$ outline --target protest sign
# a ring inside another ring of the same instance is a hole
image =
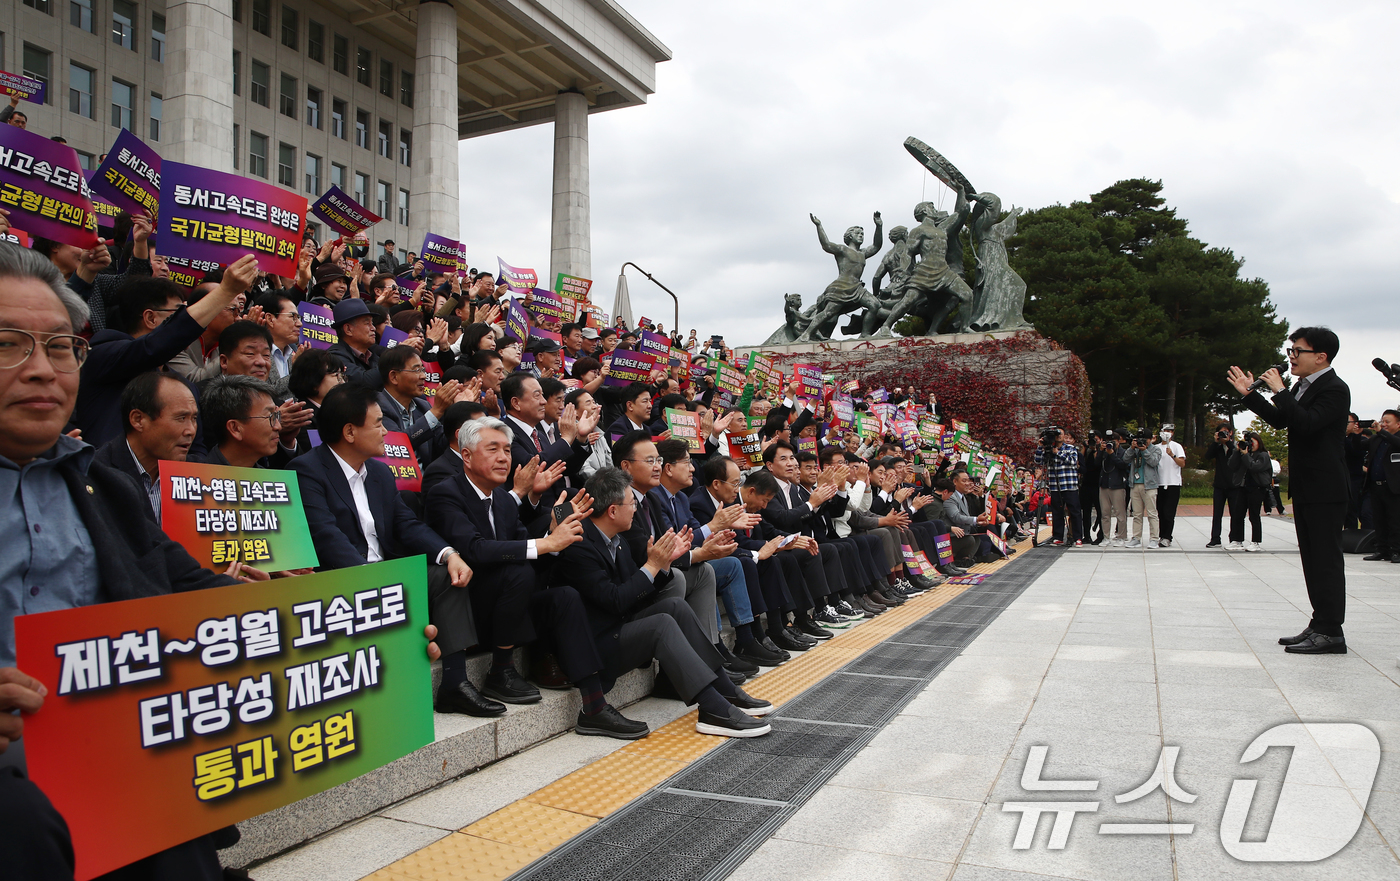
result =
[[[319,566],[300,496],[296,472],[169,461],[161,463],[161,528],[171,538],[181,544],[202,567],[221,569],[238,560],[270,572]]]
[[[625,387],[633,382],[648,382],[656,360],[649,354],[618,349],[602,357],[601,361],[605,374],[603,386]]]
[[[387,432],[385,436],[385,455],[374,458],[389,466],[396,480],[396,488],[400,491],[419,492],[421,487],[421,471],[415,453],[408,435],[402,432]]]
[[[849,428],[855,424],[855,414],[853,401],[848,394],[842,393],[834,396],[832,403],[832,411],[835,423],[840,427]]]
[[[498,256],[499,273],[497,281],[505,283],[510,291],[523,294],[534,290],[538,283],[538,275],[534,269],[514,267],[504,263]]]
[[[883,426],[880,417],[876,414],[865,412],[857,412],[855,416],[857,433],[863,438],[872,437],[877,437],[883,434]]]
[[[211,264],[207,261],[194,261],[181,257],[163,257],[167,267],[168,279],[186,288],[191,289],[200,284],[208,271],[217,268],[217,264]]]
[[[669,365],[670,353],[670,338],[666,335],[647,330],[641,332],[638,343],[640,351],[652,355],[660,365]]]
[[[362,206],[337,186],[333,186],[309,208],[309,214],[325,222],[331,231],[342,237],[352,237],[383,219]]]
[[[742,397],[745,381],[744,374],[733,365],[727,362],[721,361],[716,363],[716,369],[715,382],[717,391],[724,396],[726,405],[731,405]]]
[[[28,234],[18,229],[12,227],[0,234],[0,241],[4,241],[18,246],[24,248],[30,248],[30,240]]]
[[[567,304],[560,298],[551,292],[541,288],[534,288],[528,300],[527,308],[535,317],[537,324],[558,332],[562,323],[572,322],[574,315],[573,304]]]
[[[664,419],[673,439],[685,441],[691,451],[699,451],[705,447],[701,436],[698,414],[682,409],[666,408],[664,412]]]
[[[872,402],[879,403],[884,403],[889,401],[889,393],[887,389],[883,387],[871,391],[869,397]]]
[[[556,274],[554,291],[560,298],[588,302],[592,280],[568,275],[561,272]]]
[[[798,364],[793,367],[794,376],[800,383],[796,398],[800,401],[816,402],[821,400],[822,394],[822,386],[821,371],[819,367],[807,364]]]
[[[752,432],[744,435],[728,434],[729,455],[738,464],[741,469],[759,467],[763,466],[762,453],[762,445],[758,432]]]
[[[46,85],[43,81],[22,75],[8,72],[0,71],[0,96],[6,99],[17,96],[22,100],[43,105],[45,100]]]
[[[944,533],[935,536],[935,545],[937,557],[940,565],[945,566],[954,566],[954,556],[951,543],[951,533]]]
[[[8,211],[10,224],[23,230],[31,237],[45,238],[87,250],[98,244],[97,224],[89,186],[74,148],[10,125],[0,125],[0,207]]]
[[[387,348],[393,348],[408,339],[409,334],[401,330],[391,327],[386,326],[381,332],[379,340],[379,344]]]
[[[144,214],[154,219],[157,215],[161,183],[162,160],[156,152],[128,130],[122,129],[110,149],[104,162],[100,164],[92,178],[91,185],[93,192],[109,201],[121,210],[134,214]]]
[[[14,618],[18,665],[50,687],[42,710],[25,719],[27,772],[63,816],[74,842],[77,878],[83,881],[199,836],[283,806],[363,775],[434,741],[430,667],[422,628],[428,623],[425,558],[421,556],[311,575],[94,605]]]
[[[919,449],[921,437],[915,422],[907,419],[899,419],[894,422],[894,433],[906,451],[914,451]]]
[[[918,430],[923,439],[935,447],[939,444],[944,431],[943,426],[936,421],[936,417],[929,415],[924,415],[919,418],[918,423]]]
[[[467,267],[464,251],[459,241],[428,232],[425,237],[419,256],[426,273],[437,272],[453,274]]]
[[[312,348],[327,349],[338,340],[338,335],[332,326],[333,313],[330,308],[304,301],[298,306],[302,324],[300,334],[299,344],[309,344]]]
[[[306,199],[270,183],[176,162],[162,162],[159,234],[160,253],[229,265],[251,252],[256,255],[259,268],[268,273],[288,277],[295,276],[306,205]]]
[[[90,197],[94,207],[94,211],[99,229],[114,229],[116,217],[120,214],[122,209],[101,197],[93,187],[93,182],[97,170],[87,171],[86,169],[83,173],[89,184]]]
[[[505,331],[506,335],[523,343],[529,336],[529,321],[523,305],[517,298],[509,298],[505,315]]]
[[[438,389],[442,383],[442,370],[438,361],[423,361],[425,388],[430,391]]]
[[[815,455],[817,452],[817,441],[815,437],[796,437],[793,441],[795,447],[798,453],[807,452],[811,453]]]

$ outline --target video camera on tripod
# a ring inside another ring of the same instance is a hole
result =
[[[1382,358],[1375,358],[1372,362],[1373,367],[1379,371],[1385,378],[1388,385],[1393,389],[1400,390],[1400,364],[1387,364]]]

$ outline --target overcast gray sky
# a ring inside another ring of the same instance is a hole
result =
[[[1186,2],[1140,6],[1087,2],[765,2],[623,0],[624,6],[675,54],[658,68],[658,86],[648,106],[590,116],[594,300],[610,311],[618,267],[630,259],[681,295],[681,328],[723,333],[731,344],[758,344],[781,322],[781,295],[800,292],[809,305],[835,274],[834,260],[820,250],[808,213],[816,213],[833,235],[882,211],[887,226],[912,224],[912,206],[925,197],[948,204],[953,196],[906,154],[901,141],[912,134],[941,151],[979,188],[1027,209],[1084,198],[1120,179],[1141,176],[1164,180],[1164,195],[1200,239],[1245,258],[1245,273],[1269,281],[1278,310],[1293,326],[1326,322],[1341,334],[1338,368],[1363,416],[1400,403],[1368,363],[1374,356],[1400,362],[1396,288],[1400,270],[1400,166],[1395,162],[1400,86],[1391,60],[1400,34],[1400,3]],[[542,126],[462,142],[463,238],[474,264],[494,267],[494,258],[548,272],[552,126]],[[628,275],[634,312],[671,324],[671,300],[639,276]]]

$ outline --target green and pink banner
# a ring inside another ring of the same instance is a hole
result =
[[[16,96],[23,100],[38,104],[43,104],[47,85],[42,81],[16,73],[0,71],[0,95],[7,99]]]
[[[177,162],[164,162],[161,169],[159,236],[161,254],[228,265],[250,253],[256,255],[259,268],[272,275],[294,277],[307,206],[305,198],[269,183]]]
[[[162,499],[161,510],[162,530],[182,546],[203,566],[221,570],[237,560],[266,571],[281,571],[315,567],[319,564],[302,505],[296,472],[185,462],[163,461],[160,466]]]
[[[84,249],[91,249],[98,244],[97,222],[89,186],[75,150],[68,146],[11,125],[0,125],[0,207],[9,212],[9,225],[23,230],[31,237],[45,238]]]
[[[14,619],[18,666],[49,688],[42,709],[24,719],[28,773],[63,816],[74,841],[77,880],[84,881],[186,841],[302,799],[368,773],[434,741],[431,674],[423,630],[428,621],[425,557],[419,556],[317,574],[21,616]]]
[[[105,160],[97,169],[92,178],[91,184],[93,192],[123,211],[133,214],[144,214],[152,219],[157,216],[161,186],[162,160],[156,152],[129,131],[123,128],[109,150]]]

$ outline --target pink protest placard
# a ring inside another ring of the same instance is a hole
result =
[[[151,218],[157,216],[161,183],[161,158],[157,153],[128,130],[123,129],[114,142],[104,162],[98,167],[91,180],[91,186],[94,193],[102,197],[121,210],[133,214],[144,214]]]
[[[273,275],[294,277],[307,205],[305,198],[268,183],[182,163],[166,162],[162,164],[159,232],[160,250],[164,254],[228,265],[250,253],[256,255],[259,268]]]
[[[85,249],[93,248],[98,242],[96,217],[89,187],[74,148],[10,125],[0,125],[0,207],[8,211],[10,224],[23,230],[33,237],[45,238]]]

